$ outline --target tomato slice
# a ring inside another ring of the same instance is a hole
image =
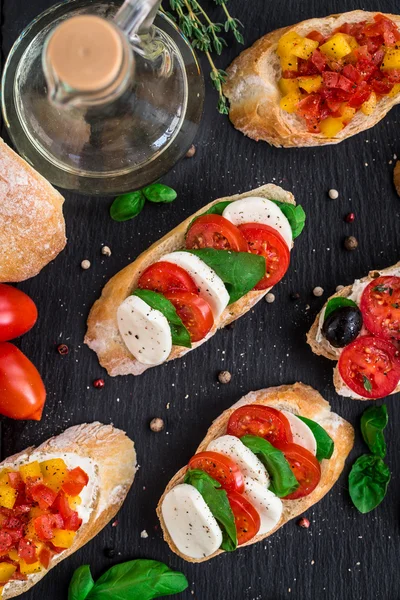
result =
[[[69,472],[65,481],[62,487],[63,491],[67,494],[71,496],[76,496],[80,494],[82,490],[89,482],[89,478],[85,471],[79,467],[76,467]]]
[[[189,469],[199,469],[206,472],[214,479],[219,482],[224,489],[228,491],[232,491],[240,493],[244,492],[244,480],[241,472],[237,464],[230,458],[217,452],[209,451],[205,451],[197,454],[189,461]]]
[[[235,225],[220,215],[214,214],[209,214],[198,217],[191,226],[187,233],[186,240],[186,249],[212,248],[222,250],[229,250],[247,252],[248,248],[247,243],[240,231]]]
[[[254,290],[263,290],[272,287],[282,279],[288,269],[290,261],[290,254],[288,246],[281,235],[273,228],[267,225],[254,223],[246,223],[238,227],[248,243],[248,250],[252,253],[264,256],[266,263],[266,274],[260,282],[255,286]]]
[[[4,284],[0,284],[0,342],[8,341],[20,336],[30,330],[36,322],[38,314],[36,306],[32,299],[26,294],[20,290],[9,285]]]
[[[338,366],[340,375],[348,387],[357,394],[367,398],[382,398],[394,391],[400,380],[400,353],[394,345],[386,340],[369,335],[359,337],[343,349],[339,359]]]
[[[274,408],[266,406],[253,404],[243,406],[235,410],[231,415],[228,422],[227,430],[227,434],[235,436],[240,438],[248,434],[264,438],[274,445],[279,442],[293,442],[293,437],[289,422],[283,413]]]
[[[257,511],[249,501],[242,495],[235,492],[229,492],[227,495],[232,511],[234,515],[238,541],[238,545],[241,545],[247,542],[257,535],[260,528],[260,517]]]
[[[178,291],[172,291],[164,294],[167,299],[174,305],[178,315],[189,332],[192,343],[202,340],[210,331],[214,323],[214,317],[210,306],[207,301],[196,294],[190,292]]]
[[[365,289],[361,297],[360,308],[363,316],[363,320],[366,327],[370,332],[380,337],[390,340],[395,340],[400,341],[400,277],[390,276],[382,276],[372,281]]]
[[[321,470],[319,462],[313,454],[303,447],[293,443],[283,444],[285,443],[278,443],[274,445],[282,451],[292,470],[299,484],[299,488],[284,498],[286,500],[292,500],[304,497],[308,495],[315,489],[319,482],[321,477]]]
[[[198,295],[198,289],[195,283],[188,273],[182,267],[166,261],[159,261],[149,266],[141,275],[138,282],[138,287],[142,289],[147,289],[164,294],[166,292],[178,289],[179,290],[188,291]]]

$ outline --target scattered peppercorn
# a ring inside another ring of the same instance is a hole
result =
[[[218,379],[221,384],[226,384],[230,382],[232,377],[230,372],[228,371],[221,371],[218,375]]]
[[[192,144],[190,148],[189,149],[186,154],[186,158],[191,158],[195,155],[196,151],[196,147]]]
[[[104,387],[105,385],[104,379],[100,378],[93,381],[93,386],[98,389],[100,389]]]
[[[266,294],[265,299],[267,303],[273,303],[275,300],[275,295],[272,293],[270,292]]]
[[[101,250],[101,253],[106,256],[111,256],[111,249],[107,246],[103,246]]]
[[[297,524],[299,527],[306,528],[306,529],[310,527],[310,521],[305,517],[301,517],[297,522]]]
[[[348,223],[352,223],[355,219],[355,215],[352,211],[345,216],[345,221]]]
[[[339,196],[339,194],[337,190],[335,189],[330,189],[328,193],[330,199],[337,199]]]
[[[318,286],[314,288],[313,291],[314,296],[319,297],[323,295],[324,291],[324,289],[322,287]]]
[[[104,550],[104,554],[106,558],[112,559],[116,556],[116,552],[114,548],[105,548]]]
[[[358,243],[357,239],[353,236],[348,236],[350,237],[345,238],[344,243],[346,250],[352,251],[356,249],[358,247]]]
[[[81,268],[85,270],[89,269],[91,266],[91,264],[89,260],[85,259],[86,260],[82,260],[81,264]]]
[[[150,423],[150,427],[151,431],[156,432],[161,432],[164,428],[164,423],[163,419],[159,418],[153,418]]]
[[[298,301],[300,298],[300,294],[298,293],[291,293],[290,296],[291,300],[296,301]]]
[[[69,349],[67,345],[65,344],[60,344],[57,346],[57,350],[60,355],[67,355],[69,351]]]

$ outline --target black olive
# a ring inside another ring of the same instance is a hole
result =
[[[338,308],[332,312],[324,322],[322,329],[322,333],[331,345],[336,348],[341,348],[351,343],[357,337],[361,330],[363,322],[362,314],[358,307],[348,306],[344,306]]]

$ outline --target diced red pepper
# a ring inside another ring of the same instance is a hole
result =
[[[349,64],[344,67],[342,72],[343,76],[344,76],[355,83],[359,83],[361,81],[361,77],[359,72],[358,71],[352,64]]]
[[[76,468],[70,471],[69,472],[65,481],[62,487],[66,494],[73,496],[79,495],[84,487],[88,484],[89,478],[85,471],[83,471],[80,467],[76,467]]]
[[[313,53],[310,60],[314,65],[316,68],[318,72],[323,72],[327,64],[327,60],[325,55],[317,48]]]
[[[7,550],[12,547],[13,543],[13,541],[11,535],[3,530],[1,530],[0,533],[0,550],[2,551]]]
[[[391,70],[387,72],[387,78],[390,83],[400,83],[400,69],[391,69]]]
[[[305,36],[309,39],[311,39],[318,42],[320,45],[324,43],[326,38],[319,32],[315,30],[314,30]]]
[[[36,551],[36,547],[34,543],[26,538],[22,538],[19,542],[18,547],[18,556],[22,559],[28,564],[32,564],[37,561]]]
[[[11,487],[19,491],[24,489],[24,483],[21,476],[19,472],[9,472],[8,475]]]
[[[47,541],[51,540],[54,536],[53,529],[62,529],[64,526],[64,522],[60,514],[52,514],[48,513],[39,516],[34,519],[34,524],[35,530],[39,538],[43,541]]]
[[[67,499],[63,491],[61,490],[58,495],[56,500],[52,508],[58,511],[64,522],[64,528],[70,530],[76,531],[81,525],[82,521],[79,517],[77,512],[72,509],[71,508]]]
[[[314,75],[319,74],[319,71],[315,64],[309,59],[310,60],[299,59],[298,62],[298,74],[301,76],[310,76]]]
[[[38,503],[39,507],[44,510],[51,506],[54,502],[57,496],[57,494],[51,489],[43,484],[39,483],[31,488],[30,493],[33,500]]]
[[[371,88],[367,82],[363,81],[357,86],[357,91],[353,94],[348,103],[350,107],[354,108],[358,108],[370,97],[371,93]]]
[[[2,532],[6,533],[11,536],[12,541],[12,545],[16,545],[23,536],[23,525],[19,526],[21,527],[15,529],[4,527],[2,528]]]
[[[40,551],[39,556],[39,560],[45,569],[48,569],[50,563],[51,557],[52,559],[53,554],[49,548],[45,547]]]

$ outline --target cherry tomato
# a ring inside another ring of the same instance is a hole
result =
[[[363,317],[364,324],[369,331],[379,337],[390,340],[394,339],[400,341],[400,277],[390,276],[382,276],[370,282],[363,292],[361,299],[360,307]]]
[[[340,356],[338,366],[340,375],[348,387],[357,394],[367,398],[382,398],[394,391],[400,380],[400,353],[394,345],[386,340],[372,336],[361,336],[345,347]]]
[[[36,368],[31,362],[20,350],[10,343],[5,342],[0,344],[0,413],[10,418],[24,420],[40,420],[41,418],[46,396],[46,391],[42,380]]]
[[[209,451],[205,451],[197,454],[189,461],[189,469],[199,469],[206,472],[214,479],[219,482],[224,489],[228,491],[232,491],[240,493],[244,492],[244,482],[242,474],[238,466],[233,460],[226,456],[217,452]]]
[[[266,406],[265,405],[246,405],[239,408],[232,413],[229,419],[226,433],[240,438],[246,435],[253,435],[264,438],[274,445],[278,442],[293,442],[293,437],[289,422],[283,413],[274,408]]]
[[[89,482],[89,478],[85,471],[83,471],[80,467],[76,467],[69,472],[65,481],[62,487],[63,491],[67,494],[71,496],[76,496],[80,494],[82,490]]]
[[[227,495],[232,511],[234,515],[237,534],[238,545],[241,545],[247,542],[257,535],[260,528],[260,517],[257,511],[249,501],[242,495],[235,492],[229,492]]]
[[[138,282],[138,287],[142,289],[149,289],[163,294],[168,291],[177,290],[188,291],[198,295],[198,289],[195,283],[188,273],[182,267],[166,261],[159,261],[149,266],[141,275]]]
[[[288,246],[280,234],[273,228],[267,225],[252,223],[246,223],[238,227],[248,243],[248,250],[252,253],[264,256],[266,261],[266,274],[260,282],[255,286],[254,290],[263,290],[271,287],[280,281],[285,274],[289,266],[290,258],[290,254]]]
[[[222,250],[231,250],[235,251],[248,252],[248,245],[242,234],[236,226],[222,216],[214,214],[209,214],[198,217],[191,226],[186,237],[186,249],[212,248]]]
[[[279,443],[275,446],[283,452],[300,486],[293,492],[283,498],[292,500],[304,497],[308,495],[315,489],[319,482],[321,477],[321,470],[319,462],[313,454],[303,447],[293,443]]]
[[[214,317],[210,306],[207,301],[196,294],[190,292],[174,291],[164,293],[165,297],[174,305],[178,315],[189,332],[192,343],[202,340],[210,331],[214,323]]]
[[[36,322],[38,315],[36,305],[30,297],[20,290],[12,286],[4,284],[0,284],[0,342],[8,341],[20,336],[30,330]]]

